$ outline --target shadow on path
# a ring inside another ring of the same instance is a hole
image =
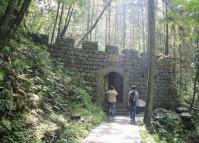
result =
[[[127,116],[116,116],[114,120],[110,121],[106,121],[102,123],[97,127],[91,131],[87,138],[86,138],[80,143],[141,143],[141,140],[138,126],[129,122],[129,117]],[[135,119],[138,120],[138,119],[139,118]]]

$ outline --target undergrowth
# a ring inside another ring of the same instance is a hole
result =
[[[193,120],[192,121],[187,123],[182,120],[179,114],[178,115],[175,111],[162,109],[157,109],[153,115],[151,126],[147,128],[145,125],[141,124],[140,125],[140,130],[142,138],[142,143],[197,143],[199,139],[199,135],[198,128],[199,130],[198,121],[198,115],[195,115]]]
[[[33,43],[30,37],[23,33],[19,32],[0,55],[0,131],[0,143],[9,143],[16,142],[20,143],[29,142],[45,142],[74,143],[78,142],[87,135],[89,130],[100,123],[105,117],[104,111],[91,101],[92,92],[90,87],[85,86],[85,82],[79,77],[67,69],[61,64],[52,59],[47,51],[48,47]],[[74,117],[81,117],[79,118],[73,118]]]

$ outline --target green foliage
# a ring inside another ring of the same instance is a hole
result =
[[[12,95],[11,91],[7,89],[2,89],[4,90],[0,92],[0,115],[4,115],[5,113],[6,112],[7,112],[11,109],[13,104]]]
[[[4,128],[5,128],[10,131],[11,131],[11,125],[10,121],[9,121],[4,118],[1,119],[1,124],[3,127]]]
[[[2,69],[0,69],[0,81],[3,81],[4,77],[4,71],[3,73]]]
[[[142,126],[141,130],[141,134],[143,138],[143,142],[145,143],[145,142],[147,139],[152,141],[153,142],[157,143],[161,142],[162,143],[185,143],[188,137],[186,133],[185,134],[185,129],[183,125],[183,123],[180,117],[180,115],[170,110],[160,109],[158,109],[158,112],[154,113],[153,116],[152,124],[150,128],[147,129],[150,131],[147,131],[145,127]]]
[[[145,126],[141,126],[141,135],[143,139],[142,140],[143,143],[147,143],[150,139],[151,142],[158,143],[184,143],[185,141],[184,129],[182,119],[181,121],[180,115],[170,110],[160,109],[159,108],[157,112],[153,114],[153,118],[152,123],[150,128],[146,128]]]
[[[0,82],[4,89],[1,93],[0,100],[1,117],[0,122],[4,130],[0,131],[1,136],[0,138],[0,142],[4,143],[11,142],[67,142],[77,142],[88,134],[88,131],[104,119],[105,115],[101,108],[91,102],[91,88],[86,86],[84,81],[74,73],[70,72],[64,68],[63,64],[52,60],[45,46],[38,45],[32,42],[30,37],[22,32],[22,33],[19,32],[15,38],[10,42],[4,54],[9,54],[11,57],[11,63],[8,70],[14,70],[20,80],[17,81],[18,88],[26,92],[29,100],[26,108],[29,110],[21,111],[16,110],[16,101],[13,101],[13,94],[11,89]],[[39,96],[39,109],[38,111],[33,108],[31,103],[35,96]],[[70,120],[73,115],[81,116],[81,120]],[[6,77],[8,74],[5,70],[1,70],[2,77]]]
[[[4,0],[0,2],[0,19],[2,17],[5,11],[8,1],[9,0]]]
[[[5,143],[15,142],[22,143],[26,142],[26,140],[25,136],[27,132],[28,130],[29,132],[30,127],[25,124],[26,123],[26,119],[24,114],[18,113],[12,113],[14,114],[10,115],[11,119],[6,119],[8,118],[2,117],[0,119],[0,125],[1,129],[0,136],[1,134],[0,142]]]

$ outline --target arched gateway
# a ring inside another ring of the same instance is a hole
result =
[[[113,67],[108,67],[99,71],[98,70],[97,87],[97,102],[103,106],[105,106],[107,101],[106,92],[109,88],[112,84],[113,85],[118,93],[117,101],[118,103],[126,105],[127,103],[127,96],[129,88],[128,80],[128,76],[127,75],[122,67],[117,67],[111,66]]]
[[[77,74],[85,80],[87,85],[92,88],[92,94],[91,94],[93,101],[97,101],[97,103],[104,106],[106,101],[105,94],[109,86],[112,84],[114,85],[119,94],[118,98],[119,106],[122,105],[127,106],[127,96],[129,89],[130,85],[135,84],[139,91],[140,98],[144,100],[146,99],[147,87],[147,59],[146,54],[141,55],[136,51],[132,49],[125,49],[120,55],[118,47],[110,45],[106,45],[106,51],[99,51],[98,47],[96,42],[91,42],[85,41],[82,45],[82,49],[76,48],[74,46],[74,39],[63,39],[58,40],[55,44],[49,46],[49,50],[52,56],[56,58],[60,62],[64,63],[64,66]],[[177,103],[177,97],[176,90],[175,86],[174,67],[172,59],[168,58],[156,58],[155,88],[154,103],[154,107],[166,107]]]

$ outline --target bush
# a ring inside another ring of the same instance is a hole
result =
[[[151,132],[158,135],[159,139],[164,142],[175,143],[182,143],[183,141],[184,140],[180,137],[183,133],[183,124],[179,114],[176,114],[174,111],[162,109],[159,109],[159,111],[156,110],[157,112],[153,114],[153,119],[152,123]]]
[[[105,115],[101,108],[91,102],[91,88],[86,86],[84,81],[73,73],[65,69],[62,63],[53,60],[47,51],[47,47],[35,44],[26,34],[18,33],[16,38],[12,40],[4,53],[6,55],[10,55],[12,63],[9,63],[8,69],[0,69],[0,85],[4,90],[0,94],[0,106],[1,116],[0,121],[2,130],[0,130],[0,142],[4,143],[9,142],[65,142],[67,141],[72,143],[78,141],[87,134],[89,130],[99,123],[104,119]],[[17,88],[21,89],[26,93],[28,102],[26,103],[24,110],[16,110],[18,105],[13,99],[13,92],[9,86],[10,78],[6,78],[8,84],[6,85],[1,80],[8,76],[8,75],[15,79]],[[70,120],[71,115],[79,115],[82,120]],[[9,75],[13,71],[17,76]],[[39,101],[39,105],[35,101],[35,96]],[[1,60],[4,65],[6,61]]]

